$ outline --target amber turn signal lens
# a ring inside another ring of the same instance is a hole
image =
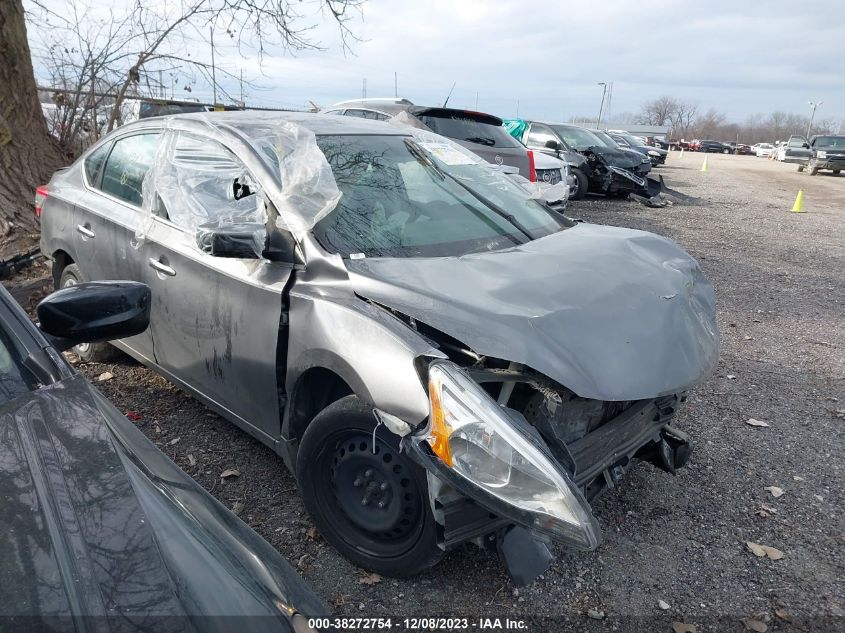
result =
[[[449,443],[449,438],[451,430],[445,420],[445,416],[438,387],[433,380],[429,382],[429,392],[431,407],[431,429],[429,437],[429,443],[432,450],[447,467],[453,468],[453,459]]]

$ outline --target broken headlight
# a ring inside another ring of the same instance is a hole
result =
[[[507,413],[476,383],[454,364],[446,361],[435,361],[429,368],[429,390],[431,414],[426,440],[432,451],[447,469],[482,493],[476,500],[492,511],[579,548],[592,550],[599,542],[599,529],[586,503],[565,474],[538,441],[519,429]]]

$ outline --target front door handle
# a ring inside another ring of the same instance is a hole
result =
[[[90,238],[95,238],[96,236],[95,232],[92,231],[89,227],[85,225],[79,224],[76,228],[77,232],[81,234],[83,237]]]
[[[150,267],[163,274],[169,276],[175,276],[176,272],[174,269],[158,260],[154,258],[149,258],[148,263]]]

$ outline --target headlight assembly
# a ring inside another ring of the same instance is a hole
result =
[[[649,150],[648,153],[649,156],[653,156],[656,157],[660,156],[660,153],[654,150]]]
[[[430,421],[424,440],[445,469],[464,483],[463,487],[481,505],[516,522],[582,549],[592,549],[599,543],[599,528],[584,499],[539,441],[517,427],[506,411],[455,364],[436,360],[429,368]]]

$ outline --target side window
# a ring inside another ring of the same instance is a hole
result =
[[[141,134],[125,137],[116,141],[106,161],[104,169],[101,190],[129,203],[141,207],[143,197],[142,192],[142,184],[145,176],[153,164],[159,137],[158,133]]]
[[[105,159],[111,146],[111,143],[105,143],[84,159],[84,169],[87,180],[90,185],[94,187],[99,187],[99,179]]]
[[[370,110],[358,109],[347,109],[345,113],[346,116],[351,116],[361,118],[376,120],[385,120],[387,117],[376,112]]]
[[[236,222],[264,224],[267,220],[264,200],[260,187],[243,163],[228,149],[216,141],[179,131],[167,139],[167,163],[155,177],[157,194],[168,211],[170,221],[183,228],[193,231],[199,227]]]
[[[526,140],[526,145],[531,148],[535,148],[542,149],[546,147],[546,142],[551,140],[558,141],[557,138],[550,128],[541,124],[533,123],[530,127]]]

